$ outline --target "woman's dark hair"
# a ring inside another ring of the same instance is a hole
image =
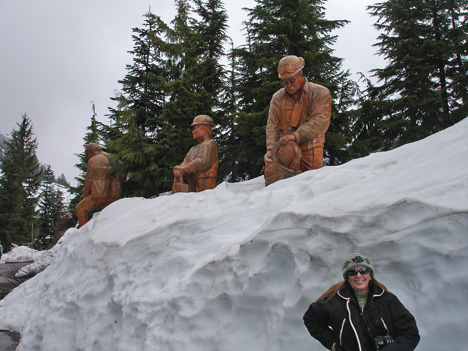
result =
[[[319,302],[325,303],[331,300],[337,293],[339,291],[345,288],[345,286],[350,283],[348,283],[348,278],[345,279],[347,280],[344,280],[331,286],[326,292],[319,297],[316,301]],[[388,289],[373,276],[373,272],[369,273],[371,274],[372,279],[369,284],[373,284],[383,290],[389,293]]]

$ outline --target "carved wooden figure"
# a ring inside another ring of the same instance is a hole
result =
[[[109,154],[103,151],[99,144],[91,143],[87,145],[86,154],[89,158],[83,192],[81,200],[76,207],[76,213],[80,227],[87,223],[87,212],[96,207],[104,208],[111,203],[121,197],[121,184],[118,176],[113,176],[111,170],[112,166],[109,160]]]
[[[265,184],[268,185],[280,179],[284,179],[307,170],[321,168],[323,163],[323,150],[325,139],[325,133],[329,127],[331,114],[331,96],[328,89],[320,85],[307,81],[302,72],[305,62],[303,58],[292,55],[282,58],[279,63],[278,75],[285,86],[274,94],[270,103],[269,115],[266,128],[266,139],[267,152],[265,156]],[[289,167],[295,165],[299,156],[299,169]]]
[[[212,129],[214,125],[213,119],[207,115],[199,115],[194,118],[192,125],[193,129],[192,131],[193,139],[198,140],[198,145],[191,148],[187,154],[183,162],[179,165],[173,168],[174,180],[172,193],[181,192],[198,192],[216,187],[216,181],[218,165],[218,148],[215,142],[211,139]]]

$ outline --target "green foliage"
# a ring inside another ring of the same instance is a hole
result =
[[[137,196],[150,197],[153,195],[159,195],[162,189],[160,184],[169,183],[170,173],[170,169],[162,169],[158,167],[158,153],[163,154],[162,145],[157,144],[138,127],[136,113],[127,107],[125,97],[121,95],[120,109],[113,112],[119,114],[119,121],[126,125],[125,132],[121,134],[118,138],[111,140],[108,144],[109,149],[115,151],[112,155],[115,163],[114,172],[125,176],[125,183],[123,196]]]
[[[168,148],[164,156],[165,164],[171,169],[182,162],[190,147],[194,145],[190,126],[194,117],[200,114],[208,114],[215,120],[213,139],[217,140],[226,125],[225,118],[221,111],[225,87],[224,82],[225,72],[219,60],[224,57],[223,45],[226,39],[227,16],[221,2],[217,0],[195,0],[195,8],[191,10],[187,1],[177,1],[178,13],[173,22],[174,28],[170,33],[171,44],[169,54],[174,65],[173,78],[169,85],[170,97],[163,109],[162,116],[168,123],[164,132],[164,140]],[[196,14],[198,19],[190,18],[189,13],[192,11]]]
[[[227,17],[220,1],[216,0],[196,0],[194,10],[186,0],[176,0],[177,13],[169,28],[160,18],[149,12],[145,16],[143,28],[134,28],[133,64],[127,67],[127,76],[121,81],[122,93],[113,99],[118,101],[118,107],[110,110],[112,123],[105,131],[109,141],[105,144],[119,162],[115,169],[126,178],[124,195],[151,197],[171,189],[173,179],[172,168],[182,162],[187,152],[194,143],[191,132],[191,124],[194,117],[199,114],[208,114],[214,118],[219,130],[225,125],[221,108],[224,89],[224,70],[219,60],[223,55],[223,43],[226,38]],[[191,17],[190,13],[196,13],[197,19]]]
[[[85,180],[88,158],[85,152],[86,148],[89,143],[94,143],[99,144],[102,139],[104,139],[104,135],[105,135],[103,130],[105,127],[96,119],[97,115],[95,109],[95,105],[96,104],[92,103],[92,116],[90,120],[90,124],[87,128],[87,132],[84,137],[83,152],[74,155],[79,158],[79,163],[75,164],[75,166],[80,172],[78,176],[74,178],[77,182],[77,185],[74,187],[70,187],[70,193],[74,195],[71,199],[69,205],[69,209],[70,213],[75,213],[75,209],[80,200],[83,190]]]
[[[110,109],[110,118],[112,122],[106,131],[107,138],[106,145],[108,149],[114,156],[116,163],[115,171],[119,173],[125,181],[124,196],[140,196],[147,197],[156,196],[170,188],[171,168],[161,166],[164,153],[164,136],[167,123],[162,115],[162,111],[167,101],[168,85],[173,70],[172,63],[164,53],[169,49],[165,39],[170,28],[157,16],[149,12],[144,15],[143,28],[133,28],[134,49],[130,52],[133,56],[133,64],[127,66],[127,73],[124,79],[118,82],[122,85],[122,92],[112,99],[118,102],[117,109]]]
[[[58,178],[57,176],[56,182],[61,185],[68,188],[70,187],[70,185],[67,180],[64,174],[62,173]]]
[[[54,188],[54,174],[49,164],[44,173],[44,180],[42,184],[42,190],[40,194],[39,206],[39,214],[38,218],[39,220],[38,233],[36,239],[37,244],[42,248],[48,248],[51,244],[55,242],[55,232],[57,224],[59,223],[63,216],[63,212],[65,208],[63,201],[63,195],[61,191]]]
[[[6,143],[7,146],[1,168],[2,174],[0,180],[0,240],[6,251],[10,249],[12,243],[22,244],[27,242],[35,221],[36,210],[35,210],[38,199],[37,194],[41,181],[41,175],[40,166],[36,156],[37,142],[32,131],[32,125],[30,119],[24,114],[21,123],[17,125],[18,129],[13,130],[10,138]]]
[[[446,128],[461,120],[467,113],[466,99],[467,95],[468,72],[466,42],[467,25],[466,20],[466,9],[467,1],[440,1],[405,0],[401,1],[386,1],[368,7],[371,14],[378,18],[375,27],[381,31],[376,45],[379,49],[379,54],[385,57],[389,63],[385,68],[372,70],[381,84],[376,87],[368,81],[368,87],[357,115],[358,119],[355,128],[356,139],[353,145],[353,152],[366,154],[378,150],[386,150],[421,139]]]

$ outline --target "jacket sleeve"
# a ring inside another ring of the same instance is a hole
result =
[[[391,294],[392,296],[391,302],[389,306],[389,310],[392,320],[392,326],[389,328],[395,341],[384,348],[385,351],[413,351],[419,342],[420,338],[419,333],[415,319],[412,314],[408,311],[395,295]]]
[[[217,161],[218,154],[218,150],[217,146],[214,142],[210,141],[209,143],[204,143],[199,145],[200,150],[196,158],[191,161],[185,161],[180,165],[184,167],[181,170],[183,175],[191,174],[208,171],[212,165]]]
[[[316,138],[322,135],[327,131],[330,124],[332,100],[329,90],[323,86],[314,85],[312,96],[312,102],[306,119],[298,128],[294,133],[298,142],[303,143]]]
[[[329,326],[328,319],[328,312],[326,309],[326,304],[320,302],[316,302],[311,304],[307,311],[304,315],[303,319],[305,325],[312,337],[316,339],[326,348],[331,350],[334,343],[333,332]]]
[[[267,150],[272,150],[273,146],[280,138],[280,119],[279,115],[281,112],[280,104],[281,100],[279,93],[275,93],[272,98],[270,103],[269,114],[267,123],[266,128],[266,142]]]
[[[83,191],[83,195],[86,196],[91,194],[92,184],[93,180],[95,176],[94,172],[95,166],[94,167],[95,159],[94,161],[91,157],[88,161],[86,174],[85,177],[85,181]]]

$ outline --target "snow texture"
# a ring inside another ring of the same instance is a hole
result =
[[[25,246],[17,246],[13,244],[13,248],[9,252],[2,255],[0,259],[0,264],[8,263],[31,262],[38,260],[45,252],[38,251]]]
[[[468,304],[465,297],[468,285],[468,118],[451,128],[422,140],[388,152],[377,153],[342,165],[308,172],[265,188],[262,177],[241,183],[221,183],[216,189],[198,193],[178,194],[151,199],[127,198],[113,203],[82,228],[68,230],[52,264],[45,270],[17,288],[0,302],[0,328],[20,331],[23,337],[17,351],[135,350],[200,351],[323,350],[322,346],[309,335],[301,319],[309,304],[340,279],[342,262],[351,251],[361,251],[372,258],[378,279],[392,291],[415,316],[421,335],[418,351],[465,350],[468,344]]]
[[[35,257],[34,262],[19,269],[15,275],[15,277],[22,277],[31,275],[36,274],[42,271],[50,265],[53,261],[57,252],[61,246],[62,243],[66,236],[64,234],[58,241],[51,249],[42,251],[36,251],[33,256]],[[12,250],[13,252],[16,250]],[[10,256],[10,254],[7,255]]]

